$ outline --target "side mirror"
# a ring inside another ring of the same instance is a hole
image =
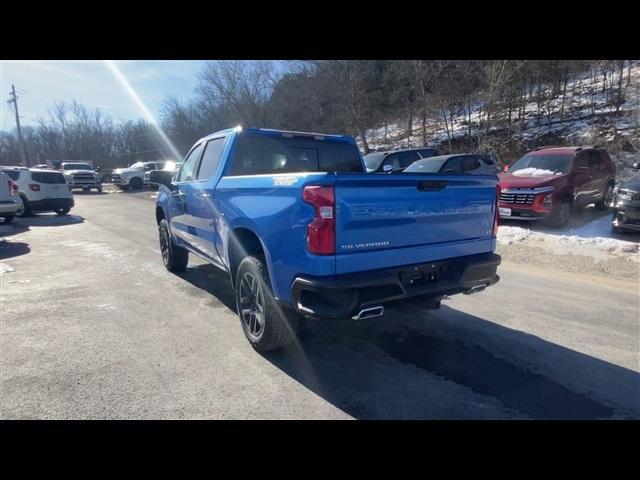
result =
[[[101,171],[101,167],[96,167],[94,170],[95,172],[99,172]]]
[[[150,177],[149,181],[152,183],[164,185],[171,190],[172,182],[174,176],[173,172],[169,171],[159,170],[155,170],[150,172]]]
[[[635,171],[636,171],[640,170],[640,163],[636,162],[632,165],[631,169]]]
[[[393,170],[393,166],[389,164],[385,164],[387,165],[383,165],[383,172],[391,172]]]

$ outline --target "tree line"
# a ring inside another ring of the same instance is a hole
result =
[[[184,155],[195,140],[212,132],[237,125],[332,133],[343,133],[355,136],[365,154],[370,151],[370,132],[375,129],[388,140],[390,125],[401,125],[403,145],[426,145],[434,142],[434,132],[443,133],[445,140],[441,148],[445,151],[455,149],[456,129],[464,128],[465,148],[479,151],[495,149],[496,132],[501,132],[500,142],[508,142],[512,135],[532,126],[542,126],[564,121],[578,110],[582,116],[597,115],[603,102],[610,116],[620,115],[631,85],[631,60],[322,60],[281,62],[261,61],[211,61],[204,66],[192,99],[186,102],[168,97],[162,108],[160,125],[179,153]],[[30,164],[43,163],[48,159],[88,160],[106,168],[171,157],[171,151],[151,124],[142,120],[118,123],[75,102],[57,102],[47,117],[22,130]],[[0,164],[20,163],[15,132],[0,132]]]

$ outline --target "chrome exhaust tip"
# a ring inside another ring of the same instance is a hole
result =
[[[487,286],[485,285],[479,285],[472,287],[463,293],[466,295],[474,294],[477,293],[481,292],[486,289]]]
[[[354,320],[360,320],[377,317],[384,315],[385,310],[383,306],[376,306],[374,307],[370,307],[363,309],[356,315],[351,318]]]

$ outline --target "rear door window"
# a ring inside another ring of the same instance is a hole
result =
[[[383,165],[383,170],[385,165],[391,165],[393,171],[403,170],[413,163],[421,158],[417,151],[407,151],[405,152],[400,152],[391,154],[384,160]]]
[[[476,157],[472,156],[466,156],[461,158],[461,169],[462,173],[472,172],[480,167],[479,161]]]
[[[428,158],[433,156],[437,156],[438,154],[437,150],[433,149],[422,149],[418,151],[422,158]]]
[[[588,153],[588,159],[589,167],[592,168],[596,168],[602,164],[602,160],[599,152],[595,150],[590,150]]]
[[[221,155],[225,142],[225,137],[217,138],[212,140],[207,143],[205,149],[200,165],[197,177],[198,180],[206,180],[212,177],[216,170],[220,160]]]
[[[32,172],[31,177],[32,181],[40,183],[49,184],[62,184],[66,183],[65,179],[62,173],[56,172]]]
[[[462,157],[454,157],[446,162],[444,166],[442,167],[441,172],[444,173],[458,173],[456,174],[462,173]]]

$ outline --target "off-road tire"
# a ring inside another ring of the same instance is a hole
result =
[[[562,199],[559,204],[554,207],[548,219],[548,224],[552,227],[556,228],[560,228],[567,225],[570,219],[572,210],[571,206],[571,202],[565,199]]]
[[[291,343],[295,338],[301,323],[299,315],[281,308],[277,304],[274,298],[264,258],[263,256],[248,256],[240,263],[236,274],[235,291],[237,311],[244,334],[254,349],[258,351],[268,351],[283,347]],[[243,311],[249,310],[249,305],[246,300],[249,293],[256,298],[257,307],[262,320],[261,329],[252,328],[260,321],[251,322],[251,314],[243,315]],[[251,289],[250,278],[255,280],[255,289]]]
[[[603,198],[601,201],[595,203],[595,209],[602,211],[606,210],[611,202],[613,195],[613,190],[614,186],[612,184],[608,184],[605,190]]]
[[[20,218],[31,216],[32,212],[31,207],[28,200],[24,195],[25,194],[20,194],[19,193],[22,204],[22,209],[19,208],[15,215]]]
[[[163,218],[158,226],[159,230],[159,238],[162,260],[166,269],[171,272],[180,272],[185,270],[188,264],[188,251],[182,247],[175,244],[172,239],[169,230],[167,221]]]
[[[129,185],[130,186],[132,190],[138,190],[142,188],[143,186],[143,182],[139,177],[135,177],[130,180]]]

